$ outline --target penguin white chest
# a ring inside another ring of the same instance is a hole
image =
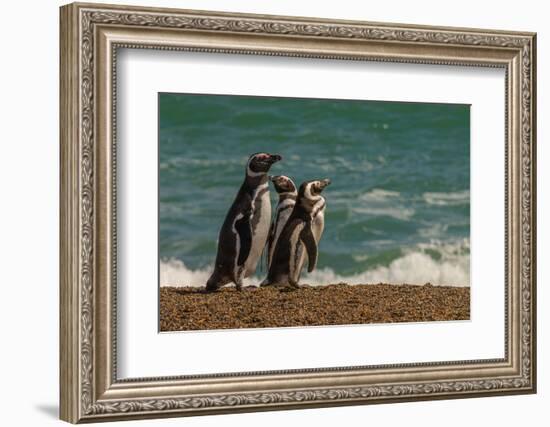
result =
[[[272,243],[270,250],[269,257],[269,262],[270,262],[279,237],[291,214],[294,206],[294,200],[286,200],[279,204],[277,208],[276,220],[274,232]]]
[[[265,191],[255,202],[255,213],[258,217],[258,222],[254,231],[254,235],[264,240],[263,244],[260,245],[262,250],[268,235],[271,219],[271,202],[270,198],[269,191]]]
[[[314,237],[317,243],[319,243],[322,234],[324,230],[324,208],[319,211],[317,215],[313,221],[313,225],[312,229]]]
[[[271,203],[269,191],[265,191],[263,187],[259,187],[255,193],[252,202],[253,209],[252,218],[252,243],[249,256],[246,261],[246,275],[247,277],[251,275],[255,272],[258,261],[260,258],[266,243],[269,231],[271,219]]]

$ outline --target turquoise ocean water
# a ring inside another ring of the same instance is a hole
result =
[[[159,94],[159,245],[161,285],[194,286],[204,285],[214,261],[219,229],[244,177],[246,161],[249,154],[261,151],[281,154],[284,160],[272,167],[271,174],[287,174],[299,185],[303,180],[329,177],[333,183],[323,192],[327,202],[325,231],[321,241],[317,271],[303,277],[302,282],[321,285],[343,281],[350,283],[426,283],[469,286],[470,223],[470,108],[463,105],[204,95]],[[256,276],[248,281],[254,285],[266,272],[258,268]],[[277,198],[272,188],[272,207],[274,212]]]

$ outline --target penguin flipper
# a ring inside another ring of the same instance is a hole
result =
[[[240,266],[244,265],[250,253],[251,248],[252,244],[252,234],[250,220],[250,215],[245,214],[242,218],[236,221],[234,227],[237,232],[240,243],[240,248],[238,256],[237,264]]]
[[[271,223],[267,241],[266,243],[266,247],[264,249],[265,254],[266,252],[267,264],[267,268],[269,268],[271,261],[272,248],[275,234],[275,230],[277,218],[277,216],[276,216],[274,221]]]
[[[312,272],[315,268],[317,263],[318,251],[317,244],[313,235],[310,224],[303,228],[300,234],[300,238],[304,244],[307,252],[308,258],[308,272]]]

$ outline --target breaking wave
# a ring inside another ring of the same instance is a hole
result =
[[[299,282],[317,286],[339,283],[346,283],[352,285],[364,285],[381,283],[398,284],[412,284],[421,285],[428,283],[435,285],[457,286],[462,287],[470,285],[470,264],[469,239],[453,243],[443,243],[435,241],[430,243],[420,244],[412,250],[407,251],[401,256],[393,260],[386,266],[377,266],[356,274],[346,275],[337,274],[330,268],[321,268],[309,274],[304,274]],[[212,271],[212,266],[194,270],[188,268],[182,260],[172,259],[162,260],[160,264],[160,280],[161,286],[204,286]],[[263,278],[257,277],[245,279],[244,286],[257,286]]]
[[[354,214],[358,214],[376,216],[385,216],[394,218],[399,220],[406,221],[410,220],[415,213],[414,209],[405,206],[399,202],[401,195],[399,192],[375,188],[368,192],[360,195],[355,202],[351,209]]]
[[[345,283],[354,285],[383,283],[396,284],[412,284],[421,285],[428,283],[435,285],[457,286],[461,287],[469,286],[469,257],[465,255],[454,261],[448,261],[434,260],[430,255],[419,252],[414,252],[403,256],[391,262],[389,266],[379,266],[358,274],[347,276],[337,274],[329,268],[320,269],[304,276],[302,282],[314,285]]]

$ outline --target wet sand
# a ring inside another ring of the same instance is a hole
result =
[[[359,285],[335,284],[326,286],[312,287],[305,285],[297,289],[279,289],[271,287],[255,288],[251,287],[238,291],[232,287],[224,288],[214,293],[205,293],[203,289],[194,287],[161,287],[160,292],[160,330],[167,331],[306,326],[407,322],[466,320],[470,319],[470,287],[399,285],[380,284],[370,285]]]

